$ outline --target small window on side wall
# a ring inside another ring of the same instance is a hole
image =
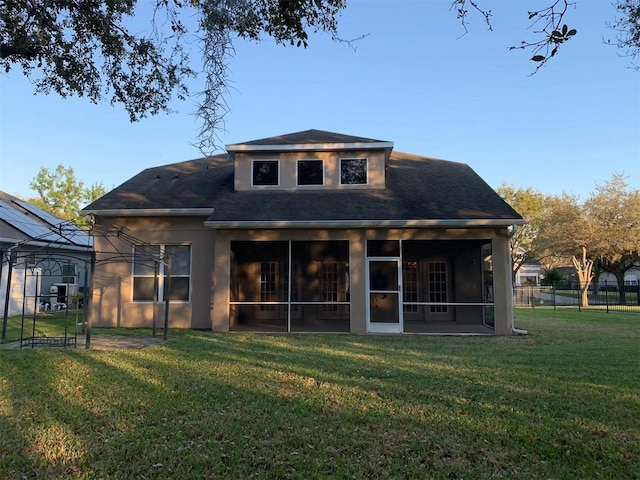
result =
[[[252,164],[252,185],[257,186],[277,186],[279,183],[279,162],[276,160],[254,160]]]
[[[340,183],[344,185],[367,184],[367,159],[340,159]]]
[[[299,160],[297,163],[297,185],[324,185],[324,177],[323,160]]]

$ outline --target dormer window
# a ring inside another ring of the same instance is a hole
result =
[[[367,184],[367,159],[358,158],[348,159],[340,159],[340,183],[343,185]]]
[[[323,160],[298,160],[297,165],[297,185],[301,186],[312,185],[324,185],[324,171]]]
[[[252,164],[252,186],[279,186],[279,160],[254,160]]]

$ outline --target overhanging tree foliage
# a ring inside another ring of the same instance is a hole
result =
[[[190,93],[187,87],[187,80],[200,72],[205,79],[197,111],[203,125],[196,145],[203,151],[216,150],[217,136],[228,108],[225,98],[228,84],[228,60],[233,51],[233,37],[257,40],[267,36],[282,44],[306,47],[311,32],[324,32],[339,41],[337,16],[346,6],[347,0],[151,0],[149,4],[132,0],[1,0],[0,5],[0,66],[7,72],[16,67],[33,80],[37,94],[55,92],[63,97],[74,95],[96,102],[106,99],[125,108],[133,121],[168,110],[171,98],[186,99]],[[555,56],[560,46],[575,37],[576,30],[566,25],[568,10],[574,3],[564,0],[549,0],[548,7],[524,12],[533,23],[533,39],[524,41],[512,48],[529,50],[538,68]],[[612,25],[620,34],[616,43],[627,52],[637,52],[640,42],[638,23],[640,0],[616,0],[619,16]],[[451,0],[451,6],[466,29],[469,9],[482,15],[491,29],[491,11],[483,9],[484,0]],[[189,56],[198,46],[202,56],[200,66]]]
[[[623,51],[625,56],[635,59],[640,55],[640,0],[619,0],[616,4],[618,15],[614,21],[608,25],[617,32],[617,38],[613,41],[608,42],[616,45]],[[636,70],[640,70],[640,65],[634,64],[633,66]]]
[[[202,70],[205,81],[198,113],[203,122],[199,147],[215,148],[216,133],[227,110],[224,97],[227,89],[227,62],[233,50],[232,35],[257,41],[266,34],[280,43],[306,47],[310,31],[325,31],[337,39],[337,15],[346,5],[346,0],[152,0],[150,10],[144,11],[146,5],[136,0],[5,0],[0,3],[0,64],[6,72],[19,66],[25,75],[33,80],[37,93],[57,93],[63,97],[74,95],[84,97],[95,103],[104,99],[123,106],[133,121],[168,110],[173,96],[184,101],[189,93],[186,81],[196,75],[189,52],[193,44],[200,44],[202,53]]]

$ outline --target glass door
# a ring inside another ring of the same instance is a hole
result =
[[[367,324],[369,332],[390,333],[402,333],[401,297],[401,263],[399,259],[367,259],[367,289],[368,293],[367,314]]]

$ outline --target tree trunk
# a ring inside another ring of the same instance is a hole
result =
[[[572,261],[577,272],[580,288],[580,303],[581,307],[588,307],[588,288],[593,278],[592,271],[594,261],[586,258],[586,247],[582,247],[582,258],[580,262],[575,256],[572,256]]]

